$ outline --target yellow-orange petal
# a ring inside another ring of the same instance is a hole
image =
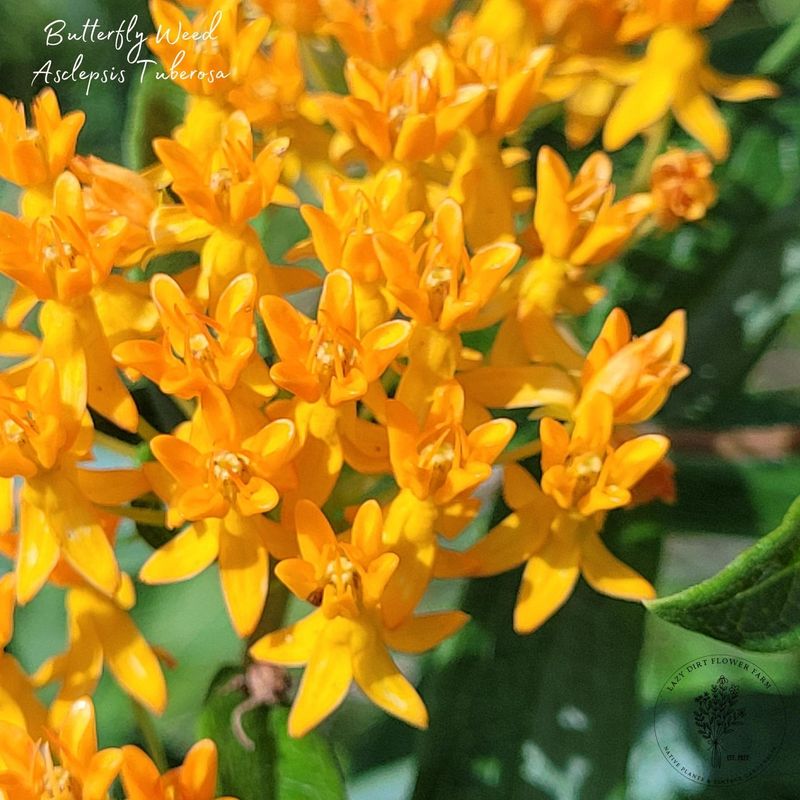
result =
[[[630,600],[645,600],[654,598],[656,594],[654,588],[644,577],[615,557],[605,546],[598,534],[594,533],[585,538],[582,546],[581,571],[587,582],[597,591],[612,597]]]
[[[249,650],[252,657],[261,661],[292,667],[302,666],[309,660],[324,628],[330,622],[321,610],[317,610],[308,616],[291,625],[266,635],[259,639]]]
[[[152,584],[170,583],[190,579],[206,569],[218,556],[221,519],[204,519],[191,524],[167,543],[152,554],[140,570],[139,579],[145,583]]]
[[[391,714],[418,728],[426,728],[428,724],[428,715],[424,703],[414,688],[398,669],[378,637],[375,631],[362,628],[359,632],[352,661],[353,678],[369,699],[379,707]]]
[[[539,627],[546,621],[564,604],[571,594],[579,576],[580,550],[576,541],[560,540],[553,536],[531,558],[525,568],[514,613],[514,629],[519,633],[529,633]]]
[[[354,627],[359,624],[343,617],[335,617],[325,625],[313,650],[304,673],[288,719],[288,732],[293,737],[303,736],[333,712],[344,699],[353,677],[351,643]]]
[[[258,623],[266,601],[268,585],[268,560],[266,548],[257,528],[257,523],[230,513],[224,521],[219,540],[219,553],[218,557],[223,596],[233,625],[238,635],[243,638],[249,635]]]
[[[469,615],[459,611],[429,613],[411,617],[394,629],[384,629],[383,636],[385,641],[392,649],[407,653],[417,654],[427,651],[455,633],[463,627],[469,619]]]

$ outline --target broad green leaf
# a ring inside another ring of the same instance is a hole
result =
[[[155,70],[147,70],[143,79],[132,92],[124,128],[123,150],[126,163],[130,168],[139,170],[151,165],[157,160],[152,149],[152,140],[159,136],[169,137],[174,129],[183,119],[186,94],[172,81],[155,79]]]
[[[491,579],[473,580],[463,606],[474,618],[464,630],[434,653],[422,689],[431,717],[431,727],[420,739],[420,772],[413,800],[545,800],[611,800],[624,785],[628,753],[637,715],[635,684],[645,614],[640,605],[604,598],[581,583],[565,607],[533,635],[521,636],[512,631],[512,615],[520,574],[518,570]],[[616,530],[611,545],[620,557],[652,577],[659,544],[651,523],[643,522]]]
[[[761,651],[775,651],[788,649],[800,645],[800,499],[790,507],[780,526],[744,552],[714,577],[676,594],[649,602],[647,606],[653,613],[670,622],[746,649]]]
[[[221,670],[214,679],[201,716],[201,732],[215,741],[219,751],[219,787],[222,794],[234,796],[241,800],[346,800],[344,781],[331,747],[321,734],[312,732],[301,739],[292,739],[287,732],[288,709],[280,706],[254,708],[242,716],[242,726],[255,747],[251,751],[237,738],[233,723],[235,709],[247,698],[245,692],[237,686],[242,672],[230,666]]]

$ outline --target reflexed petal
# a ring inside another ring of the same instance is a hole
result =
[[[275,566],[275,574],[287,588],[300,599],[308,601],[311,596],[318,590],[319,586],[316,576],[314,566],[308,562],[297,558],[289,558],[281,561]]]
[[[301,666],[307,662],[318,642],[324,627],[330,623],[321,610],[317,610],[308,616],[287,627],[268,634],[259,639],[250,649],[251,656],[258,660],[291,667]]]
[[[544,623],[564,604],[571,594],[579,576],[580,550],[576,541],[561,541],[554,536],[530,559],[524,571],[514,615],[514,629],[519,633],[530,633]]]
[[[500,408],[513,409],[555,405],[569,408],[575,403],[575,385],[566,372],[555,367],[540,365],[527,365],[516,367],[481,367],[459,375],[458,379],[468,396],[472,399],[491,408]]]
[[[20,514],[20,535],[19,548],[16,566],[16,587],[17,601],[21,604],[25,604],[35,596],[44,584],[58,561],[60,551],[58,538],[51,526],[45,513],[39,508],[22,499]]]
[[[102,645],[106,663],[114,676],[124,690],[156,714],[162,713],[166,704],[166,685],[158,658],[140,633],[127,613],[119,609],[112,603],[95,594],[93,599],[85,594],[89,590],[79,590],[84,594],[82,604],[90,616]]]
[[[261,616],[267,596],[268,580],[268,566],[267,551],[256,529],[245,519],[239,519],[232,513],[224,520],[222,532],[219,539],[219,565],[223,594],[233,625],[240,637],[244,638],[254,630]]]
[[[359,686],[373,703],[393,715],[418,728],[426,728],[428,723],[428,714],[423,702],[414,688],[400,672],[374,631],[364,631],[362,635],[364,640],[360,647],[353,653],[353,675]]]
[[[469,619],[469,615],[459,611],[449,611],[424,614],[410,618],[396,628],[383,630],[383,636],[386,642],[392,649],[407,653],[421,653],[427,651],[455,633],[463,627]]]
[[[198,574],[208,567],[217,557],[219,549],[219,532],[222,520],[208,519],[195,522],[179,533],[171,540],[152,554],[142,568],[138,578],[145,583],[152,584],[169,583],[188,579]]]
[[[635,84],[625,89],[607,119],[603,134],[603,145],[605,149],[613,151],[621,148],[637,134],[664,117],[667,113],[677,90],[677,76],[673,69],[647,69]]]
[[[529,506],[507,516],[486,535],[467,551],[467,555],[475,565],[470,574],[478,576],[489,576],[498,574],[514,568],[528,559],[542,546],[550,532],[550,524],[552,517],[552,503],[548,503],[550,514],[542,515],[542,509]]]
[[[691,84],[681,86],[673,106],[676,119],[681,126],[705,146],[717,161],[726,159],[730,148],[730,137],[725,122],[713,101],[699,86]]]
[[[605,546],[597,533],[587,537],[582,546],[581,569],[584,578],[596,591],[616,598],[632,600],[645,600],[654,598],[656,593],[651,584],[634,570],[619,560]]]
[[[351,650],[351,640],[356,623],[341,616],[328,621],[320,634],[303,675],[288,721],[289,734],[294,737],[303,736],[333,712],[343,701],[353,677]]]

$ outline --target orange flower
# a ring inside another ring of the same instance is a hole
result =
[[[487,89],[479,84],[457,85],[455,65],[440,45],[434,45],[418,51],[398,70],[385,72],[358,58],[349,58],[344,71],[350,93],[344,97],[330,94],[319,98],[332,125],[353,145],[360,143],[375,163],[394,161],[410,163],[422,161],[443,150],[451,141],[460,127],[486,99]]]
[[[195,292],[201,300],[215,302],[226,285],[241,272],[254,273],[261,283],[262,291],[295,291],[316,284],[315,276],[307,270],[288,268],[275,269],[269,264],[256,233],[247,223],[270,203],[295,205],[296,195],[278,183],[288,140],[283,138],[273,140],[254,156],[254,141],[251,126],[243,112],[237,111],[227,117],[222,129],[222,143],[208,156],[172,139],[155,139],[154,149],[172,177],[172,188],[183,201],[183,205],[161,205],[151,219],[151,231],[156,247],[177,249],[185,244],[205,240],[201,251],[201,268]]]
[[[282,558],[293,551],[290,535],[261,515],[279,504],[279,491],[295,485],[294,473],[289,465],[295,450],[295,428],[291,421],[283,419],[272,422],[250,437],[242,439],[236,420],[222,395],[215,392],[207,395],[198,420],[192,423],[189,437],[157,436],[151,442],[152,451],[172,479],[165,481],[152,472],[154,486],[169,502],[167,524],[175,528],[187,519],[194,522],[151,556],[141,570],[140,580],[153,584],[171,583],[193,577],[218,559],[224,596],[234,626],[241,637],[251,633],[261,616],[268,589],[268,552]]]
[[[0,270],[26,289],[25,308],[19,319],[39,300],[45,301],[40,313],[40,325],[44,339],[40,355],[62,362],[84,357],[88,372],[88,404],[125,430],[136,431],[138,415],[135,405],[120,377],[111,356],[111,348],[116,341],[135,332],[144,333],[152,329],[157,319],[143,287],[132,284],[120,276],[111,274],[127,229],[125,217],[115,217],[96,230],[92,230],[78,179],[70,173],[63,173],[55,182],[52,215],[25,222],[0,212]]]
[[[321,0],[321,5],[329,22],[321,26],[320,32],[329,34],[338,40],[347,54],[358,57],[377,67],[386,68],[398,65],[404,57],[423,44],[433,39],[433,23],[449,11],[450,0],[410,0],[401,4],[387,0],[372,0],[368,12],[347,0]]]
[[[362,398],[371,384],[377,381],[403,348],[410,333],[409,322],[398,320],[385,322],[359,337],[353,279],[344,270],[334,270],[325,280],[316,321],[312,321],[283,299],[275,296],[262,297],[259,308],[280,360],[269,372],[276,384],[312,404],[323,397],[332,407]]]
[[[24,393],[20,396],[0,383],[0,475],[10,491],[2,491],[2,516],[9,528],[14,515],[9,480],[18,475],[24,479],[19,502],[19,552],[16,560],[17,598],[20,603],[27,603],[44,584],[61,556],[93,587],[109,596],[119,590],[120,574],[114,554],[102,527],[100,512],[95,503],[114,505],[142,494],[148,488],[141,472],[129,470],[87,470],[77,465],[89,458],[92,428],[85,407],[86,378],[80,364],[66,365],[60,374],[65,390],[59,386],[59,375],[53,362],[47,358],[36,364],[29,373]]]
[[[469,323],[474,319],[518,261],[521,250],[516,244],[499,242],[482,248],[470,257],[465,247],[463,215],[460,207],[454,200],[445,200],[434,213],[432,233],[424,248],[416,252],[396,239],[385,235],[376,236],[377,250],[390,290],[395,297],[401,310],[421,325],[436,327],[443,331],[459,328],[469,330]]]
[[[105,800],[112,784],[120,770],[122,755],[119,749],[111,748],[98,751],[94,708],[90,699],[86,696],[76,701],[70,708],[63,722],[51,736],[51,742],[43,745],[33,739],[22,729],[5,722],[0,722],[0,793],[7,793],[9,800],[40,800],[44,798],[80,798],[84,800]]]
[[[663,119],[671,110],[680,126],[705,146],[717,162],[726,159],[729,151],[729,134],[724,121],[710,95],[724,100],[739,101],[778,96],[779,90],[771,81],[754,77],[737,78],[719,73],[708,64],[708,43],[701,35],[689,29],[675,25],[667,25],[657,29],[650,39],[643,59],[633,68],[626,68],[618,79],[627,86],[612,110],[605,125],[603,141],[605,149],[618,150],[639,133]]]
[[[0,649],[0,723],[9,723],[25,730],[32,736],[38,737],[44,726],[46,717],[46,711],[34,693],[34,688],[31,681],[13,655]],[[11,640],[13,633],[13,618],[15,606],[15,578],[12,573],[0,577],[0,648],[6,647]],[[2,764],[2,746],[0,746],[0,764]]]
[[[387,423],[392,467],[400,492],[390,505],[386,521],[385,541],[389,548],[400,556],[400,563],[387,587],[385,616],[391,627],[399,624],[414,608],[425,592],[437,566],[447,554],[438,547],[437,534],[441,533],[450,538],[455,537],[476,513],[475,502],[470,499],[471,493],[491,475],[491,465],[508,443],[516,429],[514,423],[506,419],[492,420],[479,425],[467,433],[464,427],[464,394],[458,383],[450,382],[436,388],[425,422],[420,426],[411,410],[395,399],[387,404]]]
[[[396,555],[387,551],[382,541],[383,520],[379,505],[372,499],[358,508],[349,540],[338,540],[322,512],[308,500],[299,502],[296,509],[296,528],[301,557],[280,562],[275,572],[297,597],[319,607],[317,611],[290,626],[265,636],[253,645],[250,652],[258,660],[289,666],[307,665],[289,717],[289,734],[301,737],[340,706],[353,679],[375,705],[417,727],[427,727],[428,715],[421,698],[396,667],[386,647],[414,653],[425,651],[460,628],[467,619],[461,612],[445,612],[409,618],[390,631],[382,620],[384,589],[399,561]]]
[[[159,385],[163,392],[182,398],[202,397],[215,387],[224,392],[242,428],[257,430],[267,421],[259,407],[277,391],[269,376],[268,369],[256,352],[256,332],[253,318],[257,288],[255,277],[246,273],[238,276],[221,292],[213,317],[208,316],[193,302],[186,297],[177,283],[166,274],[156,274],[151,281],[151,293],[165,333],[161,341],[129,340],[117,346],[113,354],[115,361],[122,366],[143,374]]]
[[[562,509],[577,512],[584,517],[590,517],[598,512],[628,505],[632,499],[630,489],[664,458],[670,443],[666,437],[656,434],[640,436],[626,442],[616,449],[610,444],[613,427],[614,412],[611,397],[599,391],[591,394],[576,416],[575,425],[571,435],[562,424],[550,418],[542,419],[540,430],[542,445],[542,491],[554,499]]]
[[[707,155],[701,152],[690,152],[677,148],[673,148],[655,159],[651,171],[650,185],[653,202],[653,216],[659,226],[668,232],[674,229],[683,221],[697,221],[705,217],[707,209],[715,203],[717,196],[717,189],[711,177],[713,166]]]
[[[67,167],[75,152],[75,147],[79,133],[85,121],[85,114],[81,111],[72,112],[62,117],[55,92],[49,87],[40,93],[31,105],[34,127],[26,127],[25,113],[21,103],[12,101],[0,94],[0,177],[28,190],[22,197],[22,211],[26,217],[33,218],[50,212],[52,188],[57,178]]]
[[[578,418],[583,408],[600,392],[612,400],[614,424],[635,424],[650,419],[661,409],[673,387],[689,374],[689,369],[682,361],[685,338],[685,311],[673,311],[659,327],[639,337],[632,337],[630,323],[623,309],[616,308],[609,315],[600,333],[586,357],[581,376],[582,391],[575,413]]]
[[[148,43],[167,71],[175,70],[174,81],[191,95],[224,97],[233,88],[244,83],[270,26],[270,20],[263,16],[240,25],[240,0],[213,0],[191,20],[178,5],[166,0],[150,0],[150,11],[158,33],[150,37]],[[182,36],[195,34],[190,46]]]
[[[420,426],[410,411],[397,401],[387,403],[387,419],[392,465],[397,483],[402,488],[411,490],[418,499],[425,500],[429,498],[436,504],[443,505],[472,490],[489,477],[492,463],[510,440],[515,430],[515,424],[507,419],[496,419],[477,426],[468,434],[463,427],[464,393],[458,383],[452,382],[438,388],[424,424]]]
[[[182,765],[160,776],[156,766],[140,748],[128,745],[122,748],[122,763],[121,778],[128,800],[212,800],[216,795],[217,771],[217,750],[213,740],[205,739],[194,744],[187,754]],[[218,798],[218,800],[235,800],[232,798]]]
[[[49,721],[57,726],[67,719],[76,699],[94,692],[100,679],[104,663],[125,692],[155,713],[163,713],[167,700],[167,689],[157,654],[145,640],[128,613],[135,603],[135,590],[130,577],[123,573],[120,588],[111,599],[88,586],[65,565],[60,565],[56,582],[67,587],[66,603],[68,626],[68,645],[64,652],[44,662],[33,676],[34,685],[41,686],[54,682],[60,682],[59,691],[50,708]]]
[[[537,160],[537,196],[534,217],[534,228],[543,253],[520,271],[518,279],[519,314],[523,315],[533,306],[551,314],[564,310],[574,313],[584,313],[602,297],[604,290],[591,281],[590,268],[604,264],[619,254],[631,238],[637,226],[649,214],[651,201],[647,194],[635,194],[615,203],[615,186],[611,183],[612,165],[607,155],[601,152],[594,153],[587,159],[573,180],[562,157],[546,145],[540,149]]]
[[[316,255],[328,273],[342,268],[353,278],[361,330],[369,330],[391,317],[397,307],[393,298],[385,288],[385,279],[375,247],[375,236],[381,232],[408,244],[412,242],[425,220],[424,212],[410,210],[410,184],[404,171],[397,166],[381,170],[374,178],[357,181],[347,181],[338,176],[330,176],[324,183],[322,209],[309,205],[302,205],[301,213],[310,230],[311,237],[296,244],[286,256],[292,260]]]

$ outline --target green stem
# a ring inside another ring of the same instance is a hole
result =
[[[152,718],[149,712],[138,702],[132,699],[132,706],[135,719],[143,738],[146,748],[150,755],[159,772],[163,774],[168,770],[168,763],[164,746],[159,736]]]
[[[105,512],[130,519],[135,522],[156,527],[166,527],[166,514],[163,510],[120,505],[118,506],[101,506],[100,508]]]
[[[160,432],[142,417],[140,415],[137,431],[138,435],[142,438],[142,440],[149,443],[155,436],[161,435]]]
[[[653,163],[661,152],[667,139],[671,126],[671,117],[667,114],[659,122],[655,124],[645,132],[645,145],[630,182],[627,194],[632,194],[646,190],[650,183],[650,176]]]

